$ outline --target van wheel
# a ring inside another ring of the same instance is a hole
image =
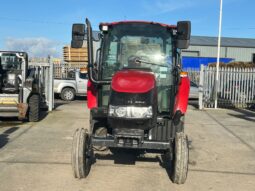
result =
[[[180,184],[184,184],[186,180],[188,171],[188,160],[189,156],[188,139],[184,132],[179,132],[181,133],[176,133],[174,144],[173,153],[172,167],[171,178],[173,182],[173,183]]]
[[[36,122],[40,120],[40,96],[38,94],[34,94],[29,98],[29,102],[28,104],[29,108],[28,109],[28,120],[31,122]]]
[[[74,89],[70,88],[64,88],[61,93],[61,95],[60,95],[62,100],[67,101],[73,101],[75,97],[75,93]]]

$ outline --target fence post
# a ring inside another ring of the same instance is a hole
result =
[[[52,59],[50,56],[48,61],[49,63],[48,74],[49,72],[48,78],[49,76],[48,81],[49,79],[48,83],[49,85],[48,89],[49,87],[48,91],[49,89],[48,94],[49,92],[48,98],[49,100],[48,111],[52,111],[54,108],[54,93],[53,89],[54,85],[54,78],[53,80],[54,76],[53,78],[54,72]]]
[[[200,69],[200,73],[199,88],[199,109],[202,110],[203,108],[203,97],[204,85],[203,87],[204,83],[204,78],[203,80],[204,76],[204,65],[201,65]]]

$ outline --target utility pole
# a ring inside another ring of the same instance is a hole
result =
[[[217,60],[216,69],[215,91],[214,94],[215,92],[215,109],[217,109],[218,105],[218,98],[217,93],[218,95],[219,79],[219,69],[220,57],[221,43],[221,39],[222,23],[222,12],[223,0],[220,0],[220,8],[219,25],[218,42]]]

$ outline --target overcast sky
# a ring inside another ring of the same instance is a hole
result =
[[[1,0],[0,23],[0,49],[22,50],[27,51],[34,56],[45,56],[49,54],[56,56],[61,56],[61,47],[66,44],[70,43],[71,33],[71,25],[75,22],[84,22],[85,16],[91,20],[94,30],[98,30],[98,23],[125,20],[138,20],[155,21],[170,24],[175,24],[179,20],[191,20],[192,24],[192,35],[211,36],[217,36],[218,32],[219,4],[220,0],[95,0],[21,0]],[[254,13],[255,1],[251,0],[223,0],[223,36],[230,37],[255,38],[255,15]]]

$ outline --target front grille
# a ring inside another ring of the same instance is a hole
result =
[[[110,100],[110,104],[113,105],[126,106],[131,105],[143,107],[146,106],[146,107],[149,106],[153,105],[154,100],[153,99],[153,94],[152,92],[153,90],[150,91],[145,93],[129,93],[117,92],[113,90],[111,91]]]

